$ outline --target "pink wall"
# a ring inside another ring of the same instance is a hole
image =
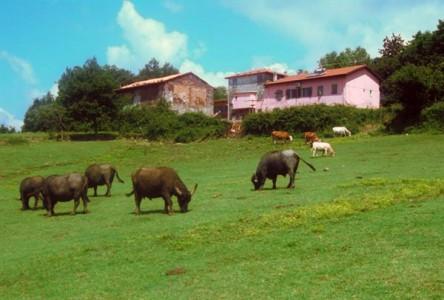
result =
[[[380,96],[378,80],[375,76],[366,70],[360,70],[348,75],[347,76],[347,82],[345,86],[345,93],[344,93],[347,104],[350,104],[360,108],[380,108]]]
[[[257,99],[256,93],[244,93],[240,94],[236,94],[235,97],[232,98],[232,104],[233,104],[232,108],[234,109],[238,109],[251,108],[251,105],[255,103]]]
[[[312,87],[312,97],[303,97],[295,99],[286,99],[285,89],[296,89],[297,83],[293,82],[266,86],[263,101],[257,101],[256,110],[268,111],[277,108],[284,108],[293,106],[319,104],[325,104],[330,105],[337,104],[352,105],[361,108],[379,108],[380,97],[378,80],[371,73],[366,70],[362,70],[353,73],[347,76],[341,76],[301,81],[300,84],[301,89],[305,87]],[[280,101],[276,99],[275,94],[277,90],[283,90],[284,96]],[[332,84],[337,84],[338,87],[337,94],[333,95],[331,91]],[[323,85],[323,96],[317,96],[317,87]]]

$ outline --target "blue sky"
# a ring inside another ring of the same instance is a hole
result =
[[[231,73],[258,67],[269,67],[281,71],[292,72],[300,68],[313,69],[321,56],[333,50],[340,51],[348,47],[363,46],[373,57],[377,56],[384,37],[393,33],[399,33],[408,41],[416,31],[435,30],[439,18],[444,19],[444,1],[429,0],[417,1],[390,1],[324,0],[320,1],[264,0],[157,0],[3,0],[0,15],[0,123],[18,127],[33,99],[49,91],[57,94],[57,81],[66,68],[83,64],[85,60],[94,56],[102,64],[113,64],[136,72],[152,57],[171,62],[182,71],[193,71],[214,85],[225,84],[223,77]]]

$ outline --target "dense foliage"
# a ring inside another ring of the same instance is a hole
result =
[[[158,61],[154,58],[153,58],[141,69],[136,77],[136,80],[146,80],[148,79],[162,77],[179,73],[178,68],[177,70],[174,66],[167,62],[165,63],[161,66],[159,61]]]
[[[171,110],[166,102],[162,101],[157,106],[129,106],[124,108],[120,115],[120,131],[122,135],[127,136],[143,137],[152,140],[162,140],[166,139],[184,143],[203,139],[211,137],[220,137],[224,135],[227,129],[227,124],[225,121],[207,116],[202,113],[198,113],[190,112],[179,115],[179,114]]]
[[[385,39],[383,47],[379,52],[383,55],[379,58],[376,58],[370,67],[382,77],[381,90],[385,98],[386,105],[396,103],[402,104],[402,108],[396,118],[394,118],[392,123],[388,124],[388,128],[396,132],[400,132],[404,130],[408,127],[421,125],[421,115],[423,110],[436,103],[444,101],[444,21],[440,20],[436,30],[432,32],[418,32],[409,43],[405,43],[400,36],[394,35]]]
[[[345,126],[356,134],[365,125],[382,123],[383,119],[383,110],[364,109],[360,109],[348,106],[336,105],[337,106],[317,105],[310,105],[277,110],[248,115],[243,122],[244,133],[248,134],[263,135],[268,135],[274,130],[285,130],[294,133],[301,133],[307,131],[312,131],[330,133],[333,126]]]
[[[322,68],[329,69],[357,65],[365,64],[369,64],[371,60],[370,56],[365,49],[361,47],[357,47],[356,49],[347,48],[343,51],[339,53],[335,51],[329,53],[322,57],[319,62],[319,66]]]

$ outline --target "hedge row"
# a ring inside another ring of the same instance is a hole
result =
[[[284,130],[293,133],[301,133],[307,131],[326,132],[330,132],[332,127],[337,126],[345,126],[355,133],[360,131],[365,125],[372,124],[382,124],[385,118],[383,109],[361,109],[353,107],[340,105],[329,106],[323,105],[313,105],[289,108],[247,115],[244,120],[242,125],[245,134],[260,135],[268,135],[274,130]]]

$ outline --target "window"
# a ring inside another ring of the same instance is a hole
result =
[[[291,91],[293,90],[289,89],[286,89],[286,98],[287,100],[292,98],[291,95]]]
[[[281,90],[277,90],[275,93],[275,97],[277,101],[278,101],[282,100],[283,96],[283,91]]]
[[[308,87],[310,88],[303,88],[302,91],[302,97],[311,97],[312,95],[312,87]]]
[[[318,86],[317,89],[317,96],[323,96],[323,86]]]
[[[331,94],[336,95],[334,94],[338,94],[338,85],[336,84],[332,84],[331,89]]]

